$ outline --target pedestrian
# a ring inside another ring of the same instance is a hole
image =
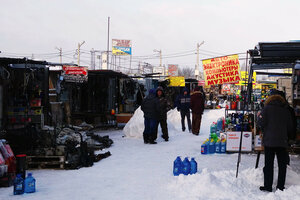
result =
[[[145,126],[143,134],[144,143],[146,144],[148,143],[152,144],[156,144],[155,139],[156,139],[155,135],[158,121],[157,121],[160,110],[160,105],[158,99],[155,94],[155,90],[153,89],[152,88],[149,92],[148,96],[143,100],[141,107],[141,109],[144,113],[144,126]]]
[[[285,189],[286,171],[287,165],[289,162],[289,156],[287,150],[289,138],[290,139],[294,138],[293,127],[293,122],[291,112],[289,106],[284,98],[280,94],[276,93],[268,97],[266,101],[263,109],[261,113],[258,113],[258,124],[261,128],[263,133],[263,143],[265,154],[265,165],[263,169],[264,175],[264,186],[260,186],[260,190],[269,192],[273,192],[272,191],[274,164],[274,159],[276,154],[278,166],[278,179],[276,189],[283,190]]]
[[[190,106],[191,98],[188,92],[188,89],[186,88],[184,88],[183,93],[177,97],[176,103],[177,109],[180,113],[181,115],[181,119],[182,131],[184,132],[186,128],[185,127],[185,117],[187,118],[188,128],[189,132],[191,132],[191,128],[190,111]]]
[[[171,105],[167,100],[165,97],[163,89],[161,86],[159,86],[156,91],[157,99],[158,97],[160,107],[160,111],[158,117],[158,121],[156,131],[156,137],[157,139],[158,125],[162,126],[161,127],[162,133],[162,138],[166,141],[170,140],[169,139],[168,133],[167,120],[167,112],[171,109]]]
[[[202,91],[199,86],[194,89],[194,93],[191,96],[191,102],[190,104],[192,112],[192,133],[195,135],[199,135],[201,122],[203,111],[204,113],[204,94],[200,91]]]

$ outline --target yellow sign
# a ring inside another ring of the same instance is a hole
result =
[[[205,81],[205,85],[214,85],[228,83],[236,83],[240,81],[240,71],[239,58],[237,54],[236,55],[232,55],[221,57],[214,58],[210,59],[202,60]]]
[[[287,73],[292,74],[292,68],[287,68],[283,69],[284,73]]]
[[[183,76],[178,76],[174,77],[169,77],[170,82],[169,86],[176,87],[185,87],[185,80]]]
[[[235,85],[239,85],[244,86],[248,84],[248,72],[244,71],[241,71],[241,79],[238,84]],[[252,80],[252,84],[255,83],[256,83],[256,72],[253,72]]]

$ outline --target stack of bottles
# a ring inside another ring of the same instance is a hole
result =
[[[27,178],[26,176],[25,180],[23,179],[21,174],[17,174],[17,176],[14,181],[14,195],[18,195],[26,193],[34,193],[36,190],[36,181],[32,175],[32,173],[28,173]]]
[[[174,162],[173,165],[173,175],[176,176],[180,176],[178,175],[182,174],[186,175],[191,174],[191,175],[197,173],[197,163],[194,158],[191,158],[191,161],[189,161],[188,157],[184,157],[186,158],[182,161],[179,155]]]
[[[220,139],[220,133],[224,131],[225,127],[225,118],[219,118],[217,121],[217,122],[212,123],[210,127],[210,134],[209,139],[205,140],[201,146],[201,154],[207,154],[222,153],[226,153],[226,139],[224,138]],[[222,145],[223,147],[223,151],[221,150]]]
[[[242,113],[231,113],[233,114],[229,114],[225,121],[225,127],[227,131],[241,131],[243,128],[243,131],[250,131],[250,127],[253,127],[254,115],[252,114],[247,114],[243,115]]]
[[[209,139],[205,140],[201,146],[201,154],[207,154],[222,153],[226,153],[226,139],[224,138],[221,139],[219,138],[215,139]]]

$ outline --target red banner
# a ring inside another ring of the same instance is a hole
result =
[[[87,76],[88,71],[86,67],[69,66],[68,66],[63,66],[63,71],[64,71],[66,75],[82,75]]]

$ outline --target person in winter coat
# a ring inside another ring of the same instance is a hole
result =
[[[191,132],[191,128],[190,111],[190,106],[191,98],[188,92],[187,88],[184,88],[183,93],[182,95],[179,95],[176,101],[177,110],[180,111],[181,117],[182,131],[185,131],[185,116],[187,119],[189,132]]]
[[[199,135],[201,122],[203,111],[204,113],[204,97],[203,99],[204,94],[200,91],[200,87],[196,87],[194,90],[194,92],[191,96],[191,102],[192,118],[192,133],[196,135]]]
[[[155,90],[153,89],[152,88],[149,92],[148,96],[143,100],[141,107],[141,109],[144,113],[144,126],[145,126],[143,134],[144,143],[146,144],[148,143],[152,144],[156,144],[155,139],[156,139],[155,135],[158,121],[157,121],[160,110],[160,105],[158,99],[155,94]]]
[[[171,105],[167,100],[164,95],[163,88],[160,86],[159,86],[156,91],[156,95],[159,101],[160,109],[160,111],[158,117],[158,122],[156,130],[156,136],[157,138],[158,126],[159,125],[161,126],[162,134],[162,138],[166,141],[170,140],[169,139],[168,133],[167,120],[167,112],[171,109]]]
[[[275,155],[277,156],[278,168],[279,168],[278,173],[277,189],[281,190],[285,189],[286,170],[289,160],[289,156],[287,151],[288,143],[289,138],[293,138],[293,125],[292,116],[285,98],[278,94],[274,94],[276,95],[272,95],[266,100],[265,105],[261,113],[258,113],[258,124],[261,128],[263,133],[263,142],[265,154],[265,165],[263,169],[264,175],[264,186],[260,186],[260,190],[265,191],[272,192],[273,176],[274,166],[274,159]]]

